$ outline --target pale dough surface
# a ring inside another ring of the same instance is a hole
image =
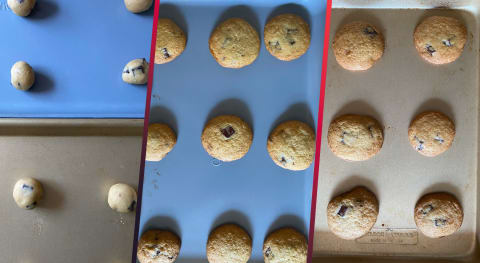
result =
[[[17,205],[21,208],[28,209],[32,209],[36,207],[38,202],[43,196],[44,191],[42,186],[40,182],[33,178],[23,178],[18,180],[14,186],[13,193],[13,197]]]
[[[110,187],[108,195],[108,203],[111,208],[115,211],[122,213],[132,212],[135,211],[137,200],[137,194],[134,188],[126,184],[119,183]]]
[[[31,66],[27,63],[23,61],[18,61],[12,66],[11,71],[11,85],[20,90],[27,90],[31,88],[35,81],[35,74]]]
[[[125,5],[128,10],[133,13],[138,13],[146,11],[152,6],[153,0],[124,0]]]
[[[16,15],[21,16],[28,16],[31,12],[35,5],[36,1],[37,0],[8,0],[7,3],[9,7]]]
[[[143,58],[144,59],[136,59],[129,62],[124,68],[122,73],[122,77],[123,81],[127,83],[140,85],[145,84],[148,82],[148,78],[149,66],[148,62]]]

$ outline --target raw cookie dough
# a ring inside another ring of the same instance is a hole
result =
[[[268,21],[264,29],[264,41],[266,48],[270,53],[270,54],[279,59],[285,61],[290,61],[298,58],[305,54],[309,48],[311,38],[309,26],[301,17],[293,14],[281,14]]]
[[[128,10],[133,13],[138,13],[146,11],[150,8],[153,2],[153,0],[124,0],[125,5]]]
[[[267,141],[267,150],[274,163],[283,168],[291,170],[303,170],[308,168],[313,161],[315,152],[315,131],[308,125],[299,121],[287,121],[277,126],[270,134]]]
[[[35,74],[31,66],[27,63],[23,61],[18,61],[12,66],[11,71],[11,83],[16,89],[23,90],[27,90],[31,88],[35,81]]]
[[[307,263],[307,241],[304,235],[292,228],[283,228],[270,233],[267,237],[264,242],[263,248],[264,262],[267,263]]]
[[[147,83],[148,79],[149,65],[147,61],[143,58],[144,59],[136,59],[131,61],[125,66],[123,71],[122,73],[122,77],[123,81],[131,84],[135,84],[142,85]]]
[[[424,196],[417,202],[414,211],[414,220],[419,230],[425,235],[431,238],[437,238],[450,235],[457,231],[461,227],[463,220],[463,211],[461,206],[457,199],[453,195],[446,193],[432,193]]]
[[[446,151],[451,145],[455,136],[455,127],[452,121],[445,115],[439,112],[425,112],[418,115],[412,122],[408,130],[408,135],[411,146],[419,153],[425,156],[432,157],[436,156]]]
[[[173,148],[176,143],[177,138],[175,133],[168,125],[164,124],[160,124],[156,123],[157,124],[150,124],[148,128],[147,146],[146,153],[146,161],[159,161],[163,159]]]
[[[43,195],[43,188],[40,182],[35,179],[31,178],[23,178],[18,180],[15,185],[13,191],[13,197],[17,205],[21,208],[27,209],[31,209],[35,208],[37,204],[41,199]]]
[[[379,207],[378,202],[374,194],[364,187],[357,187],[348,192],[340,195],[331,200],[327,207],[327,221],[329,229],[337,236],[343,239],[349,240],[353,240],[363,236],[369,232],[376,222],[379,211]]]
[[[234,161],[240,159],[249,151],[253,138],[252,130],[247,123],[238,117],[231,115],[222,115],[209,120],[203,131],[201,138],[202,145],[209,155],[219,160],[227,162]]]
[[[175,234],[169,231],[161,230],[149,230],[142,235],[139,241],[137,248],[137,258],[140,263],[173,263],[179,255],[181,244],[180,238]]]
[[[260,41],[258,33],[247,21],[239,18],[231,18],[221,23],[213,32],[209,40],[209,45],[211,54],[220,65],[227,68],[242,68],[254,62],[258,56],[260,49]]]
[[[341,116],[333,120],[329,127],[327,138],[329,147],[336,156],[347,161],[363,161],[369,159],[379,152],[383,144],[383,131],[379,123],[371,117],[359,115],[349,115],[351,114]]]
[[[28,16],[31,12],[35,5],[36,1],[37,0],[8,0],[7,2],[8,6],[16,15],[21,16]]]
[[[467,31],[465,26],[458,20],[451,17],[434,16],[424,19],[416,28],[414,34],[414,43],[417,50],[421,57],[428,62],[434,64],[445,64],[455,61],[462,54],[467,38]]]
[[[158,19],[156,43],[155,64],[162,64],[167,63],[172,61],[180,55],[184,50],[186,46],[186,37],[184,33],[172,20],[164,18]]]
[[[209,263],[246,263],[250,258],[252,250],[252,241],[248,233],[240,227],[234,224],[224,224],[212,231],[208,238],[207,245],[207,258]]]
[[[362,71],[371,68],[383,55],[385,47],[384,37],[380,31],[374,26],[366,22],[360,21],[356,21],[343,26],[335,35],[333,42],[333,51],[337,61],[343,68],[353,71]]]
[[[122,213],[133,212],[135,208],[137,201],[137,194],[135,190],[131,186],[122,183],[118,183],[110,187],[108,195],[108,203],[111,208],[115,211]]]

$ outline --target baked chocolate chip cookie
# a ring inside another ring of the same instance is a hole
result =
[[[179,255],[181,243],[180,238],[175,234],[169,231],[163,230],[149,230],[142,235],[138,243],[137,250],[137,258],[140,263],[173,263]]]
[[[263,248],[263,252],[264,258],[265,263],[305,263],[307,260],[307,241],[304,235],[292,228],[282,228],[273,232],[268,235],[264,242]]]
[[[250,258],[252,250],[252,240],[248,233],[240,227],[234,224],[225,224],[218,227],[209,235],[207,243],[207,258],[209,263],[246,263]]]
[[[157,31],[155,61],[156,64],[162,64],[167,63],[172,61],[182,54],[185,49],[186,45],[186,37],[182,29],[171,20],[166,18],[161,18],[158,20]]]

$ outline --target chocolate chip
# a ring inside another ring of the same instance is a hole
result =
[[[363,33],[364,31],[364,34],[368,35],[372,38],[376,36],[377,35],[379,34],[370,26],[368,26],[364,29]]]
[[[436,227],[441,227],[446,225],[447,221],[446,219],[444,219],[438,218],[434,220],[434,223]]]
[[[285,157],[282,156],[281,159],[281,163],[285,164],[286,163],[288,162],[286,161]]]
[[[230,37],[226,37],[223,42],[221,47],[224,48],[225,48],[225,45],[233,39]]]
[[[281,50],[281,47],[279,41],[272,42],[270,41],[268,42],[270,46],[274,46],[275,49]]]
[[[129,69],[127,69],[122,73],[130,74],[130,73]]]
[[[135,199],[133,202],[132,200],[132,202],[128,208],[129,211],[134,211],[136,203]]]
[[[450,47],[454,45],[451,43],[451,39],[446,39],[448,40],[442,40],[442,42],[445,46]]]
[[[297,41],[291,40],[289,42],[290,45],[294,45],[296,42]]]
[[[223,129],[221,129],[222,134],[227,138],[230,138],[235,132],[235,130],[230,126],[227,127]]]
[[[265,250],[265,255],[267,258],[272,256],[272,252],[270,247],[266,247],[268,248]]]
[[[368,126],[368,129],[370,133],[371,138],[374,138],[373,131],[373,126]]]
[[[33,191],[34,189],[34,187],[32,186],[28,186],[30,185],[23,184],[22,187],[22,189],[27,190]]]
[[[341,136],[341,143],[345,145],[346,145],[345,141],[344,140],[344,136],[348,133],[344,131],[343,132]]]
[[[21,87],[21,85],[18,81],[17,83],[17,86],[20,87]]]
[[[33,203],[26,206],[26,209],[32,209],[36,207],[37,203],[36,201],[34,202]]]
[[[425,48],[426,48],[427,52],[429,52],[432,57],[433,55],[436,51],[433,47],[432,45],[428,44],[427,44]]]
[[[161,50],[164,56],[165,59],[170,58],[170,54],[168,52],[167,48],[162,48]]]
[[[18,0],[18,1],[21,5],[24,1],[25,0]]]
[[[435,208],[430,204],[428,205],[421,209],[423,210],[421,211],[423,215],[426,215],[427,214]]]
[[[298,32],[298,29],[287,29],[287,34],[296,33]]]
[[[172,260],[174,257],[173,256],[169,256],[168,259]]]
[[[440,143],[441,144],[445,143],[444,142],[444,139],[443,139],[439,136],[437,135],[434,139]]]
[[[349,207],[344,205],[342,205],[337,213],[337,215],[341,216],[339,217],[344,217],[346,212],[347,212],[347,211]]]
[[[417,145],[416,149],[419,151],[423,150],[425,148],[424,145],[424,141],[419,139],[417,136],[414,136],[415,140],[417,140],[419,144]]]

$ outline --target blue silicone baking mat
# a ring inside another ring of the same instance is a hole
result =
[[[121,75],[124,66],[131,60],[137,58],[148,58],[151,39],[153,8],[145,13],[135,14],[128,12],[122,0],[106,1],[38,0],[35,8],[29,17],[18,17],[8,9],[6,0],[0,0],[0,33],[2,37],[0,44],[0,117],[71,117],[75,118],[90,117],[104,118],[108,117],[143,118],[145,108],[146,85],[135,86],[122,82]],[[10,85],[10,68],[18,60],[27,61],[36,71],[36,85],[28,92],[17,90]]]
[[[274,164],[266,151],[267,138],[272,129],[281,122],[294,119],[309,123],[311,127],[316,128],[320,85],[326,3],[316,0],[294,1],[173,1],[160,1],[160,17],[171,17],[188,35],[186,51],[171,63],[155,66],[150,113],[150,123],[163,122],[168,124],[177,132],[178,140],[173,150],[161,162],[146,162],[143,184],[139,236],[148,229],[160,228],[173,230],[181,237],[182,243],[178,263],[206,262],[206,241],[211,230],[222,223],[236,223],[247,229],[253,240],[253,250],[250,262],[263,262],[262,249],[264,239],[270,231],[283,226],[292,226],[307,235],[310,215],[313,174],[313,165],[307,170],[295,172],[283,169]],[[260,34],[262,45],[259,57],[253,64],[241,69],[229,69],[220,67],[209,52],[208,39],[215,25],[229,17],[243,17],[252,24]],[[240,160],[228,163],[221,163],[209,156],[202,147],[200,137],[205,124],[210,118],[222,114],[231,114],[239,116],[251,125],[254,135],[253,143],[249,152]],[[299,59],[291,62],[280,61],[267,52],[263,43],[263,28],[269,17],[286,12],[297,13],[310,23],[312,37],[309,51]]]

